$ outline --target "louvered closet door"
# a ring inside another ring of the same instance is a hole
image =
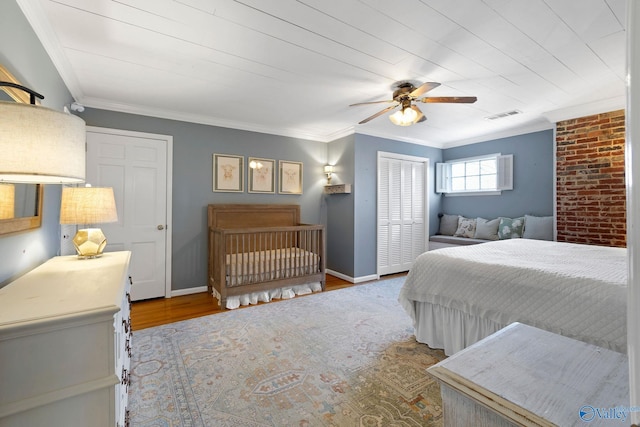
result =
[[[405,233],[403,235],[404,257],[403,264],[407,269],[411,267],[416,257],[425,251],[425,234],[424,230],[425,222],[425,190],[424,186],[425,178],[425,168],[423,163],[404,161],[403,166],[405,172],[403,175],[403,212],[405,217],[403,223]]]
[[[381,157],[379,164],[379,184],[378,217],[378,274],[382,275],[400,271],[401,259],[401,240],[402,234],[401,197],[402,165],[400,161]]]
[[[378,165],[379,169],[378,208],[378,274],[383,275],[406,271],[410,269],[416,257],[424,251],[425,241],[425,199],[424,195],[425,169],[424,163],[384,157],[380,157]]]

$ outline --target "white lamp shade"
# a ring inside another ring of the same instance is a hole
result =
[[[11,219],[15,217],[15,186],[12,184],[6,184],[0,183],[0,219]]]
[[[324,174],[333,173],[333,170],[334,166],[330,165],[325,165],[324,168]]]
[[[60,217],[60,224],[94,224],[116,222],[118,218],[114,195],[112,188],[98,187],[66,187],[62,189]]]
[[[76,116],[35,105],[10,102],[0,102],[0,181],[32,183],[76,183],[85,181],[85,148],[86,134],[84,121]]]

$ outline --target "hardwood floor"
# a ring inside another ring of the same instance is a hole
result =
[[[170,298],[162,298],[133,302],[131,308],[131,322],[133,331],[183,320],[228,311],[219,307],[215,298],[208,292],[199,293]],[[330,291],[362,284],[354,284],[331,275],[326,275],[326,291]],[[396,275],[385,276],[384,279],[393,277],[406,275],[406,273],[400,273]],[[252,306],[240,307],[241,309]]]

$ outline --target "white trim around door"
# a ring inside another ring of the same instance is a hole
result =
[[[376,274],[379,276],[407,270],[417,256],[428,249],[429,223],[429,199],[428,195],[429,171],[430,159],[421,157],[380,151],[377,154],[377,187],[376,240],[377,244],[376,257]],[[399,168],[395,171],[401,181],[387,184],[384,180],[388,180],[391,169],[390,162]],[[416,236],[413,231],[422,229],[422,235]],[[388,205],[385,213],[382,205]],[[405,179],[407,174],[411,175],[411,179]]]
[[[156,134],[115,129],[90,126],[86,126],[87,133],[91,132],[124,137],[160,140],[166,142],[165,189],[166,200],[165,205],[165,215],[166,221],[164,265],[165,275],[164,282],[164,297],[169,298],[172,296],[171,283],[172,261],[172,193],[173,137],[169,135]]]

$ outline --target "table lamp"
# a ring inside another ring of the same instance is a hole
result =
[[[113,189],[111,188],[86,186],[88,187],[66,187],[62,189],[60,224],[75,224],[92,225],[102,223],[116,222],[118,220]],[[80,259],[100,257],[107,243],[106,237],[100,228],[83,228],[78,230],[73,239],[73,243]]]

